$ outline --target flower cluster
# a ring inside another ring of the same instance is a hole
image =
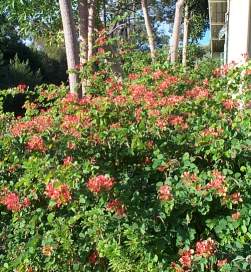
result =
[[[217,263],[217,267],[221,268],[222,267],[229,262],[228,261],[227,259],[221,259],[223,260],[218,260]]]
[[[28,141],[26,145],[28,151],[32,152],[33,151],[45,152],[46,151],[46,147],[42,137],[38,135],[33,135]]]
[[[183,268],[190,268],[192,264],[193,254],[194,254],[194,250],[190,249],[183,251],[181,256],[179,260],[179,261]]]
[[[185,92],[185,96],[188,98],[196,99],[207,98],[209,97],[209,90],[202,87],[196,86],[198,87],[195,87],[191,90],[189,90]]]
[[[51,128],[53,124],[52,118],[48,115],[44,115],[42,114],[32,118],[32,120],[28,121],[20,122],[22,121],[17,121],[10,129],[11,134],[15,137],[19,137],[24,133],[30,133],[34,132],[41,133]]]
[[[159,189],[159,199],[162,201],[167,201],[171,200],[173,196],[172,197],[171,188],[169,185],[162,185]]]
[[[63,118],[61,125],[61,129],[65,135],[71,135],[77,138],[79,138],[81,135],[78,128],[80,127],[80,117],[76,115],[65,115]]]
[[[231,215],[231,216],[233,220],[238,220],[241,216],[240,212],[238,211],[234,213]]]
[[[54,184],[55,186],[54,182],[50,182],[52,183],[48,183],[46,187],[45,194],[47,197],[55,201],[56,202],[58,207],[59,207],[63,204],[68,203],[71,199],[71,194],[69,188],[69,186],[65,184],[55,187]]]
[[[238,102],[231,99],[226,99],[228,100],[225,100],[222,102],[223,106],[226,110],[230,110],[234,109],[238,107]]]
[[[0,203],[6,206],[7,210],[9,210],[13,212],[17,212],[24,208],[29,207],[31,203],[28,197],[25,197],[23,201],[21,203],[19,197],[16,193],[10,192],[3,192],[3,196],[0,199]]]
[[[218,68],[213,71],[213,75],[217,77],[226,76],[228,74],[229,70],[234,68],[236,65],[236,64],[234,61],[228,64],[222,65],[222,66]]]
[[[202,131],[201,134],[202,137],[211,137],[216,138],[220,136],[222,134],[223,130],[218,128],[213,128],[209,127],[211,128],[207,128]]]
[[[216,249],[216,242],[210,238],[206,239],[208,240],[202,240],[197,242],[196,245],[196,249],[195,251],[196,255],[205,257],[209,257],[213,255],[215,253]]]
[[[91,192],[95,193],[99,193],[102,191],[110,191],[114,185],[115,183],[114,179],[106,176],[104,175],[99,175],[94,177],[93,177],[89,179],[87,183],[87,187]]]
[[[120,217],[125,215],[125,208],[121,201],[117,199],[112,199],[114,200],[110,200],[107,205],[107,210],[109,210],[115,212],[116,215]]]
[[[182,251],[180,259],[179,257],[179,262],[184,270],[179,270],[182,271],[186,271],[191,268],[193,262],[194,256],[207,258],[213,255],[215,255],[214,254],[216,250],[216,242],[210,238],[206,239],[208,240],[202,240],[197,242],[195,246],[195,250],[191,249],[187,249],[183,251]],[[173,265],[174,269],[176,267],[178,268],[177,264],[174,263]]]
[[[188,127],[188,125],[184,120],[183,116],[177,115],[172,115],[168,117],[168,123],[173,126],[178,126],[182,128],[183,129],[187,129]]]
[[[181,177],[184,182],[184,183],[191,184],[189,183],[194,183],[198,181],[198,177],[194,174],[189,172],[184,172],[182,176],[183,177]]]
[[[20,93],[22,93],[26,90],[28,86],[24,83],[19,83],[21,84],[17,85],[17,87]]]
[[[72,164],[73,161],[73,157],[72,156],[68,156],[64,158],[63,163],[64,166],[68,166]]]
[[[225,176],[222,175],[218,170],[214,170],[212,174],[213,178],[206,186],[205,189],[213,189],[217,191],[219,195],[224,196],[226,196],[226,189],[225,180]]]
[[[161,93],[162,93],[173,85],[177,84],[179,80],[176,76],[166,75],[165,79],[161,82],[157,88],[157,91]]]
[[[237,204],[241,202],[243,202],[243,200],[240,193],[238,192],[236,192],[232,194],[231,195],[230,197],[233,204]]]
[[[159,102],[159,106],[173,106],[179,104],[185,100],[185,97],[183,96],[173,95],[172,95],[165,97],[161,98]]]

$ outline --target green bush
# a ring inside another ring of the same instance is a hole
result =
[[[1,67],[0,74],[1,81],[0,86],[0,88],[15,87],[19,84],[23,83],[30,86],[32,88],[41,83],[42,79],[41,73],[40,70],[33,72],[30,67],[29,62],[28,60],[23,62],[19,60],[18,56],[16,55],[14,59],[10,60],[10,64],[5,66]]]
[[[66,87],[44,86],[37,88],[38,98],[26,103],[26,116],[15,119],[10,113],[1,114],[0,147],[0,214],[0,271],[98,271],[131,272],[210,271],[250,271],[251,208],[251,140],[250,77],[251,63],[228,70],[227,66],[217,71],[208,81],[196,76],[197,71],[190,70],[190,74],[175,73],[174,68],[162,69],[148,66],[137,70],[121,83],[105,70],[88,76],[90,85],[86,96],[80,100],[68,94]],[[15,88],[4,93],[15,95],[21,89]],[[29,89],[25,92],[28,99],[34,95]],[[86,74],[81,70],[80,75]]]

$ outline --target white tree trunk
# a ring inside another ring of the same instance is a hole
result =
[[[176,5],[175,16],[173,29],[172,42],[171,49],[170,47],[171,53],[171,63],[175,63],[177,61],[178,51],[179,42],[180,34],[180,28],[182,17],[183,8],[185,0],[177,0]]]
[[[183,42],[183,46],[182,59],[182,63],[184,67],[187,65],[187,53],[188,39],[189,23],[189,9],[187,3],[185,7],[184,25]]]
[[[78,0],[78,4],[79,22],[79,31],[80,51],[80,63],[83,64],[87,62],[88,60],[88,17],[89,13],[88,8],[88,1],[86,0]],[[86,88],[88,84],[88,80],[83,78],[81,83],[82,91],[82,97],[86,92]]]
[[[93,55],[93,41],[94,23],[94,18],[95,2],[97,1],[93,0],[90,0],[89,10],[88,23],[88,61]]]
[[[79,0],[78,3],[79,21],[79,31],[80,49],[80,63],[84,63],[87,61],[88,57],[88,1],[86,0]]]
[[[69,0],[59,0],[60,9],[62,20],[64,36],[66,52],[67,61],[68,69],[69,70],[75,69],[77,64],[79,64],[78,45],[76,31],[73,17],[72,10],[71,1]],[[78,78],[77,74],[69,72],[69,79],[70,93],[74,93],[79,95],[78,90]]]
[[[155,59],[155,52],[154,37],[152,28],[150,20],[148,13],[147,6],[147,0],[141,0],[141,4],[144,17],[145,23],[148,39],[150,50],[152,61],[156,60]]]

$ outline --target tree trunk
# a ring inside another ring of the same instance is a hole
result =
[[[177,61],[178,51],[179,42],[180,34],[180,28],[182,16],[182,14],[184,3],[185,0],[177,0],[176,4],[175,17],[174,22],[172,39],[171,52],[171,63],[175,63]]]
[[[187,64],[187,54],[188,38],[189,22],[189,9],[187,3],[185,7],[184,25],[183,42],[183,46],[182,59],[182,63],[185,68]]]
[[[107,21],[106,6],[106,0],[103,0],[103,16],[104,26],[105,30],[107,26]]]
[[[150,50],[152,60],[154,63],[155,57],[155,52],[154,37],[152,27],[150,21],[149,14],[148,16],[147,4],[147,0],[141,0],[141,4],[144,17],[145,23],[148,39]]]
[[[79,22],[79,30],[80,50],[80,63],[83,64],[87,62],[88,60],[88,1],[86,0],[78,0],[78,4]],[[82,79],[81,85],[82,89],[82,95],[86,93],[86,88],[88,84],[88,80],[86,79]]]
[[[59,0],[60,9],[62,20],[64,36],[66,52],[67,61],[68,69],[69,70],[75,69],[77,64],[79,64],[78,47],[76,31],[73,17],[72,10],[71,1],[69,0]],[[70,92],[73,93],[80,95],[78,91],[78,78],[77,74],[70,72],[69,75],[69,80]]]
[[[90,0],[89,10],[88,23],[88,60],[92,57],[93,53],[93,41],[94,23],[94,18],[95,2],[97,1],[93,0]]]
[[[84,63],[87,61],[88,57],[88,1],[86,0],[79,0],[78,2],[79,20],[79,27],[80,45],[80,63]]]

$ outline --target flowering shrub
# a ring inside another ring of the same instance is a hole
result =
[[[251,107],[250,76],[251,63],[229,69],[217,70],[210,79],[196,78],[192,70],[190,76],[172,68],[150,67],[140,67],[121,83],[105,71],[95,73],[90,80],[86,96],[81,100],[66,92],[66,87],[44,86],[38,87],[35,93],[20,87],[6,91],[6,95],[24,92],[27,99],[24,117],[15,117],[10,113],[0,113],[0,135],[0,263],[1,271],[98,271],[131,272],[214,271],[250,271],[251,208]]]

